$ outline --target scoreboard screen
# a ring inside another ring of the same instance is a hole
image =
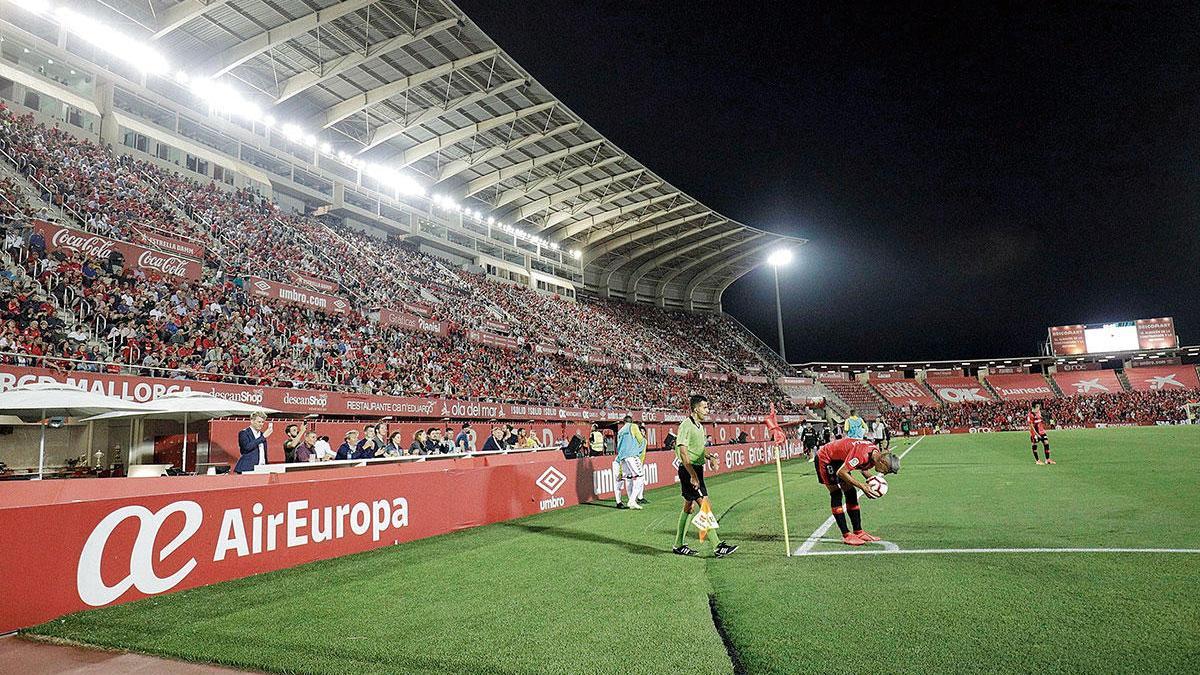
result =
[[[1049,327],[1050,346],[1054,355],[1062,356],[1174,348],[1178,346],[1172,317],[1098,324]]]

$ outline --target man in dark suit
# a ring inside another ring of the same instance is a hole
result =
[[[251,470],[258,465],[267,463],[267,438],[273,433],[273,424],[267,425],[265,415],[261,413],[255,413],[251,417],[250,426],[240,431],[238,437],[240,457],[234,469],[235,473],[244,473]]]

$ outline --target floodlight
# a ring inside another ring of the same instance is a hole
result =
[[[791,262],[793,255],[790,249],[780,249],[771,253],[767,261],[772,265],[776,267],[786,265]]]

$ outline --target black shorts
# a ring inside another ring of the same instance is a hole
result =
[[[678,470],[682,496],[686,501],[697,501],[704,497],[708,497],[704,476],[704,465],[691,465],[697,477],[699,484],[699,490],[693,488],[690,476],[685,466],[681,464]]]
[[[840,481],[837,475],[838,471],[843,463],[843,460],[832,460],[827,463],[819,463],[816,474],[819,482],[823,485],[839,485]]]

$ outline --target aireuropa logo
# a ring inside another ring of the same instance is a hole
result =
[[[181,583],[197,566],[198,560],[192,556],[167,577],[158,577],[154,563],[162,563],[195,535],[204,522],[204,511],[198,503],[186,500],[174,502],[154,512],[142,505],[128,505],[115,509],[97,524],[82,548],[77,569],[77,591],[81,600],[92,607],[112,604],[133,587],[146,596],[164,593]],[[264,514],[264,504],[256,502],[246,509],[236,507],[224,510],[215,542],[211,542],[212,564],[221,563],[228,558],[240,558],[354,537],[370,537],[372,542],[380,542],[387,532],[408,527],[409,507],[406,497],[311,507],[308,500],[289,500],[281,511]],[[130,552],[128,573],[112,586],[105,582],[101,569],[109,541],[114,531],[130,518],[138,519],[138,529]],[[179,533],[159,550],[155,550],[160,529],[176,513],[183,514],[185,521]]]
[[[204,512],[197,502],[180,500],[154,512],[140,505],[125,506],[115,510],[102,520],[88,538],[81,553],[77,574],[77,587],[80,598],[90,606],[109,605],[132,587],[144,594],[151,595],[166,592],[182,581],[197,565],[195,558],[191,558],[173,573],[166,577],[158,577],[154,567],[155,560],[162,561],[190,539],[201,526]],[[112,586],[107,585],[101,576],[101,564],[108,539],[116,528],[130,517],[139,520],[139,529],[130,554],[128,574]],[[155,555],[154,546],[159,530],[168,518],[177,512],[185,515],[185,522],[181,532]]]
[[[539,501],[540,510],[546,510],[552,508],[560,507],[565,505],[565,498],[560,496],[555,496],[558,491],[566,483],[566,476],[554,466],[547,468],[535,482],[536,485],[548,494],[550,498]]]

